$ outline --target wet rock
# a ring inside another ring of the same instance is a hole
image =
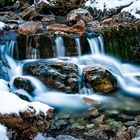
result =
[[[41,22],[29,21],[31,22],[24,23],[26,24],[19,25],[19,26],[18,30],[20,34],[31,35],[32,34],[39,33],[43,31],[43,28]]]
[[[19,93],[15,93],[18,97],[26,101],[30,101],[30,99],[26,96]]]
[[[50,62],[45,60],[43,61],[39,60],[41,61],[32,62],[25,64],[23,70],[24,68],[24,74],[26,74],[34,76],[38,78],[48,87],[52,89],[54,89],[58,91],[62,91],[68,93],[74,93],[78,92],[79,87],[78,86],[79,80],[78,73],[78,69],[77,65],[73,64],[69,62],[56,62],[52,61]]]
[[[22,19],[26,20],[30,20],[32,18],[37,15],[36,10],[34,6],[30,7],[24,10],[23,12],[19,13],[19,15],[20,15]]]
[[[13,84],[17,89],[23,89],[29,93],[29,94],[33,96],[33,93],[36,88],[30,80],[25,78],[19,77],[18,77],[14,79]]]
[[[100,116],[95,119],[94,120],[95,124],[98,125],[105,123],[104,122],[105,117],[106,116],[102,115]]]
[[[94,20],[93,19],[93,18],[89,11],[85,9],[79,8],[77,9],[75,9],[70,12],[67,16],[67,20],[71,23],[74,24],[81,20],[82,20],[86,23]]]
[[[56,140],[80,140],[76,138],[69,135],[60,135],[56,137]]]
[[[108,140],[108,138],[106,134],[101,130],[100,129],[96,130],[92,129],[94,130],[89,130],[89,132],[86,132],[84,133],[85,137],[86,140],[96,139],[99,140]]]
[[[115,121],[114,119],[109,119],[105,121],[105,124],[109,126],[111,126],[112,130],[112,131],[116,132],[120,129],[123,128],[123,123],[119,121]]]
[[[106,131],[111,131],[111,127],[109,125],[105,125],[101,124],[99,126],[101,130]]]
[[[84,80],[85,84],[90,86],[95,92],[102,92],[107,93],[115,89],[117,85],[117,81],[115,77],[107,70],[103,68],[99,67],[94,67],[93,66],[85,68],[83,72],[84,78]]]
[[[47,27],[48,30],[55,32],[57,31],[69,33],[73,33],[81,35],[83,35],[85,31],[85,22],[82,20],[81,20],[75,24],[74,25],[70,27],[64,24],[57,24],[59,23],[52,24]]]
[[[90,32],[94,32],[99,33],[101,28],[101,25],[99,21],[95,20],[94,21],[88,22],[86,27],[86,31]]]
[[[97,117],[99,115],[99,111],[97,109],[94,109],[90,110],[90,115],[94,117]]]

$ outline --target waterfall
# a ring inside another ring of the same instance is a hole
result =
[[[32,44],[33,40],[32,36],[30,39],[30,36],[27,36],[26,39],[26,59],[39,59],[40,57],[39,46],[39,42],[38,44],[39,37],[37,36],[33,37],[35,38],[35,42],[36,46],[33,47]]]
[[[63,38],[59,36],[60,37],[56,37],[55,41],[56,53],[56,57],[64,57],[65,55],[65,50]]]
[[[4,54],[9,56],[13,58],[17,58],[16,59],[18,58],[18,54],[17,43],[15,40],[8,40],[10,41],[6,41],[6,43],[2,45],[0,45],[0,48],[1,54]]]
[[[81,55],[81,48],[80,39],[81,38],[77,37],[75,39],[77,49],[78,57],[82,56]]]
[[[102,35],[97,36],[97,37],[90,33],[88,33],[87,39],[90,47],[91,53],[92,55],[97,54],[101,54],[102,53],[103,55],[104,51],[104,44]]]
[[[25,62],[15,61],[10,57],[14,56],[14,53],[13,49],[15,46],[15,42],[8,42],[3,46],[1,46],[1,52],[8,52],[5,54],[8,54],[7,60],[10,68],[9,69],[9,74],[11,81],[16,77],[18,77],[25,78],[29,80],[34,84],[36,88],[35,94],[36,96],[31,100],[36,101],[40,101],[50,105],[54,107],[59,107],[64,108],[62,107],[76,108],[83,107],[81,108],[88,107],[89,107],[89,105],[85,106],[85,104],[83,101],[84,97],[90,98],[95,100],[97,96],[97,100],[110,103],[111,102],[115,103],[114,102],[111,97],[97,95],[92,91],[90,86],[84,85],[83,83],[81,84],[82,81],[83,69],[88,66],[100,66],[105,68],[111,72],[117,79],[119,88],[128,95],[130,95],[136,97],[140,97],[140,84],[136,78],[135,77],[140,74],[140,68],[137,66],[129,64],[124,64],[119,61],[113,57],[107,56],[109,55],[104,54],[104,49],[105,51],[103,37],[102,35],[96,36],[92,34],[88,34],[87,36],[87,40],[89,44],[91,52],[91,54],[89,55],[82,56],[80,38],[78,37],[75,38],[75,41],[77,49],[78,57],[69,57],[61,59],[58,57],[65,57],[65,49],[63,39],[62,37],[56,37],[55,40],[55,52],[56,56],[55,60],[64,61],[70,62],[75,64],[78,66],[80,78],[79,77],[80,84],[79,82],[79,93],[75,94],[66,94],[58,92],[51,89],[46,88],[39,80],[33,77],[27,75],[23,75],[22,70],[22,68]],[[35,38],[35,46],[32,46],[33,39],[29,36],[27,36],[26,41],[26,57],[28,62],[35,61],[35,59],[39,59],[40,58],[38,37]],[[68,68],[68,73],[70,73],[69,70]],[[32,57],[32,60],[28,60],[31,59]]]

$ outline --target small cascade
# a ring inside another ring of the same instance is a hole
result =
[[[33,40],[33,38],[30,38],[28,35],[26,38],[26,59],[39,59],[40,58],[39,45],[38,41],[39,37],[37,35],[35,38],[35,47],[32,46]]]
[[[103,54],[105,52],[104,48],[105,50],[104,41],[102,34],[101,33],[98,37],[100,48],[100,52]]]
[[[81,57],[81,48],[80,39],[81,38],[77,37],[75,39],[77,49],[78,57]]]
[[[2,45],[0,45],[0,49],[1,53],[9,56],[12,58],[18,59],[16,58],[18,58],[18,54],[17,43],[15,40],[8,40],[10,41],[6,41],[6,43]]]
[[[65,50],[63,38],[59,36],[60,37],[56,37],[55,41],[56,53],[56,57],[64,57],[65,55]]]
[[[90,33],[89,32],[87,38],[90,48],[92,56],[93,55],[97,54],[101,54],[102,53],[103,55],[104,51],[104,44],[102,35],[100,35],[97,37]]]

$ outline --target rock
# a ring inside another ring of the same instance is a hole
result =
[[[32,82],[28,79],[20,77],[16,77],[13,82],[13,85],[18,89],[23,89],[29,93],[29,94],[33,96],[34,94],[33,93],[36,88]]]
[[[139,129],[136,134],[135,137],[135,138],[140,137],[140,129]]]
[[[36,136],[37,132],[44,132],[49,127],[52,114],[52,109],[48,110],[47,115],[44,114],[40,112],[37,114],[35,113],[35,109],[33,107],[29,107],[26,111],[20,112],[19,115],[15,114],[16,113],[6,114],[0,114],[0,123],[4,124],[12,134],[11,137],[9,135],[9,139],[17,139],[24,140],[26,139],[31,140]]]
[[[31,75],[36,77],[40,79],[46,86],[50,88],[58,91],[62,91],[68,93],[77,93],[79,89],[79,85],[78,87],[79,81],[78,72],[78,68],[76,64],[73,64],[69,62],[64,62],[66,61],[61,62],[49,61],[51,62],[44,60],[38,60],[40,61],[36,61],[28,63],[25,64],[23,70],[25,75]]]
[[[130,134],[131,138],[134,138],[137,132],[137,131],[136,127],[132,126],[128,127],[127,133],[128,132]]]
[[[59,0],[43,1],[41,0],[37,3],[38,5],[39,12],[45,14],[50,13],[50,10],[53,14],[58,15],[62,15],[60,16],[65,15],[67,15],[69,11],[74,10],[72,9],[80,8],[78,7],[84,4],[84,0],[65,0],[61,1],[63,0]]]
[[[74,22],[74,24],[81,20],[82,20],[86,23],[94,20],[93,19],[93,18],[89,11],[85,9],[79,8],[77,9],[72,10],[69,14],[68,12],[67,19],[68,21],[73,24]]]
[[[94,120],[95,124],[98,125],[105,123],[104,122],[105,117],[106,116],[102,115],[100,116],[95,119]]]
[[[5,12],[4,17],[8,18],[10,20],[19,20],[20,18],[20,16],[19,15],[14,13],[15,12],[7,11],[9,12]]]
[[[123,123],[119,121],[118,122],[113,119],[109,119],[105,121],[105,124],[109,126],[111,126],[112,130],[112,131],[117,132],[118,130],[123,128]]]
[[[131,140],[131,138],[128,132],[126,131],[118,131],[116,135],[116,140]]]
[[[94,117],[97,117],[99,115],[99,111],[97,109],[94,109],[90,110],[90,115]]]
[[[26,20],[30,20],[32,18],[37,15],[36,10],[34,6],[30,7],[24,10],[23,12],[19,13],[19,15],[20,15],[22,19]]]
[[[110,92],[115,89],[117,85],[117,81],[115,77],[107,70],[103,68],[99,67],[90,66],[90,67],[85,68],[83,72],[84,77],[84,81],[86,85],[90,85],[91,88],[96,92],[101,92],[106,93]]]
[[[47,25],[47,29],[54,32],[59,31],[69,33],[73,33],[81,35],[83,35],[85,31],[85,25],[84,21],[81,20],[75,24],[71,27],[66,26],[68,25],[62,24],[57,24],[59,23],[52,24],[48,26]]]
[[[56,137],[56,140],[80,140],[69,135],[60,135]]]
[[[111,127],[109,125],[105,125],[101,124],[98,126],[102,129],[100,130],[107,131],[111,131]]]
[[[140,115],[138,115],[135,117],[135,121],[139,124],[140,124]]]
[[[102,22],[102,24],[110,26],[111,25],[117,24],[116,23],[116,21],[115,20],[111,18],[106,18],[108,19],[104,19]]]
[[[89,131],[91,129],[96,125],[92,124],[87,124],[86,127]]]
[[[123,124],[126,126],[137,126],[137,122],[135,121],[128,121]]]
[[[0,8],[5,6],[9,6],[13,4],[13,0],[1,0],[0,3]]]
[[[19,25],[19,26],[18,30],[20,34],[31,35],[32,34],[39,33],[43,31],[43,27],[41,23],[42,22],[29,21],[31,22],[24,23],[26,24]]]
[[[85,128],[85,126],[78,124],[80,123],[76,123],[72,125],[71,128],[74,132],[74,129],[76,131],[77,130],[78,131],[86,129]]]
[[[30,100],[28,97],[19,93],[15,93],[18,97],[24,100],[29,102]]]
[[[92,129],[93,130],[89,130],[89,132],[85,132],[84,134],[86,138],[86,140],[91,140],[95,139],[100,140],[108,140],[108,138],[106,134],[101,130],[100,129],[96,130]]]
[[[50,124],[51,116],[52,118],[53,109],[47,105],[36,101],[37,102],[28,102],[21,99],[14,94],[10,92],[4,91],[2,91],[0,95],[0,97],[2,100],[0,103],[0,124],[4,124],[12,134],[11,137],[9,135],[9,139],[18,139],[22,140],[29,139],[27,140],[33,139],[38,132],[45,132],[48,128]]]

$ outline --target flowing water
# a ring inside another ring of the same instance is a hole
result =
[[[65,51],[64,42],[62,37],[56,37],[55,42],[56,52],[55,50],[56,54],[56,57],[64,57],[65,55]]]
[[[6,41],[6,43],[2,45],[0,45],[0,48],[1,54],[7,55],[11,57],[12,58],[18,58],[18,54],[17,43],[15,40],[10,40]]]
[[[84,98],[88,98],[98,101],[91,106],[96,106],[98,104],[97,102],[102,102],[105,104],[104,105],[113,107],[114,103],[118,104],[118,107],[122,101],[120,100],[124,100],[128,97],[124,98],[124,94],[128,96],[136,97],[140,98],[140,82],[135,77],[140,75],[140,67],[130,64],[123,64],[113,57],[108,56],[104,52],[105,49],[102,35],[98,36],[98,37],[91,34],[88,34],[87,39],[89,43],[90,46],[91,54],[89,55],[82,56],[81,51],[80,38],[75,38],[76,43],[77,47],[78,57],[65,57],[65,49],[62,37],[58,37],[55,39],[56,47],[56,51],[55,53],[57,54],[55,60],[58,61],[62,61],[66,58],[68,62],[71,62],[77,64],[79,69],[79,75],[82,75],[83,69],[85,67],[91,65],[95,65],[103,67],[107,69],[117,78],[119,84],[119,88],[122,90],[117,94],[121,94],[121,99],[115,96],[110,96],[99,95],[98,93],[94,93],[94,91],[92,91],[90,87],[82,86],[80,82],[79,85],[80,92],[76,94],[68,94],[62,93],[55,91],[53,91],[47,88],[37,79],[33,77],[29,76],[23,76],[22,71],[22,67],[26,62],[35,61],[35,59],[29,59],[25,61],[21,62],[16,62],[12,59],[10,57],[6,57],[10,68],[9,70],[9,74],[11,79],[11,85],[14,78],[15,77],[23,77],[28,79],[33,82],[36,87],[35,96],[35,97],[31,99],[34,100],[40,101],[57,108],[77,108],[75,109],[84,108],[90,108],[91,104],[89,104],[85,102],[83,102]],[[27,40],[28,43],[26,47],[31,45],[31,40],[30,42],[27,37]],[[33,58],[29,56],[32,54],[27,54],[27,58]],[[60,60],[60,57],[64,57],[65,58]],[[127,100],[131,102],[130,98],[127,99]],[[14,87],[13,90],[15,90]],[[134,101],[133,99],[132,102]]]

